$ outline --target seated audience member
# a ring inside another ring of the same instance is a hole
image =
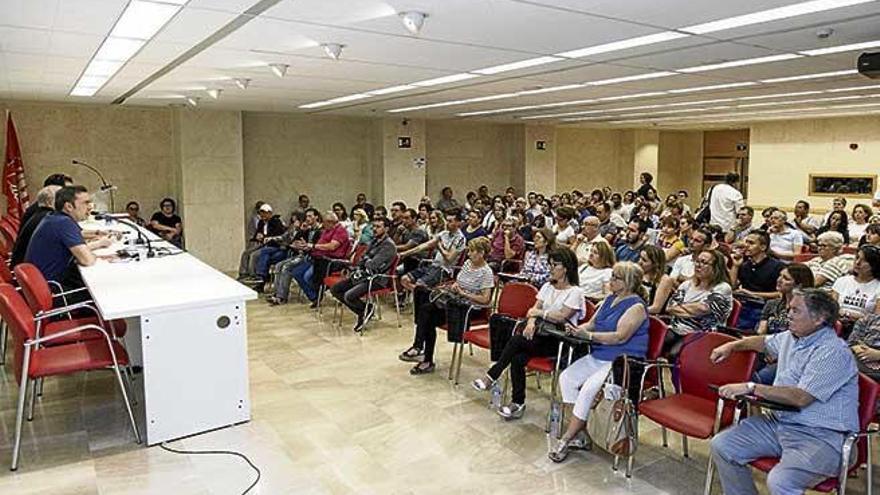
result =
[[[704,250],[696,258],[693,278],[684,281],[671,297],[666,312],[669,317],[669,328],[663,348],[663,354],[672,360],[676,359],[686,336],[692,333],[710,331],[725,323],[732,309],[733,298],[724,255],[716,250]]]
[[[753,224],[754,210],[751,206],[743,206],[738,210],[736,217],[736,221],[731,229],[725,233],[725,243],[732,244],[742,242],[748,234],[754,230]]]
[[[352,207],[352,211],[359,209],[363,210],[366,214],[368,219],[372,219],[375,209],[373,205],[367,202],[366,193],[357,193],[355,204]]]
[[[264,247],[259,252],[256,259],[255,268],[255,272],[260,282],[255,288],[258,292],[263,290],[263,286],[269,277],[269,267],[283,261],[289,257],[292,242],[297,239],[304,228],[304,222],[305,216],[303,213],[295,212],[291,215],[288,227],[282,235],[278,236],[264,238]],[[316,236],[313,240],[317,240]]]
[[[453,196],[453,191],[451,187],[447,186],[441,190],[441,199],[436,203],[436,208],[442,212],[452,208],[459,208],[460,206],[457,200]]]
[[[550,253],[551,274],[548,282],[541,287],[534,305],[526,314],[527,319],[522,332],[513,335],[504,348],[498,361],[489,369],[484,377],[474,380],[472,385],[476,390],[483,391],[489,390],[509,365],[512,390],[512,401],[498,410],[498,414],[509,420],[521,418],[525,411],[526,385],[526,365],[530,357],[557,355],[558,341],[554,338],[543,335],[536,335],[536,322],[538,318],[554,323],[575,325],[584,317],[586,310],[583,294],[578,286],[577,263],[574,253],[566,247],[558,247]]]
[[[429,222],[429,218],[430,214],[435,209],[428,203],[420,203],[418,210],[418,218],[417,222],[419,227],[427,231],[427,227]]]
[[[389,218],[389,213],[387,209],[383,205],[379,205],[375,207],[374,212],[371,216],[371,219],[382,218]],[[392,220],[392,227],[395,228],[397,224]],[[390,231],[389,234],[390,236]]]
[[[127,220],[139,226],[144,227],[146,226],[146,221],[139,215],[140,209],[139,203],[135,201],[130,201],[126,206],[126,212],[128,216]]]
[[[379,219],[372,222],[372,228],[373,236],[366,250],[356,265],[351,267],[349,275],[330,287],[330,291],[334,298],[351,310],[358,317],[352,329],[356,332],[361,332],[369,322],[374,314],[375,309],[372,304],[365,303],[362,299],[369,291],[384,288],[390,283],[389,278],[379,277],[371,281],[371,276],[387,274],[397,253],[394,245],[387,233],[387,229],[391,224],[390,219]]]
[[[266,298],[271,305],[285,304],[288,302],[290,289],[295,268],[308,261],[308,248],[318,243],[322,235],[322,228],[323,221],[320,212],[312,207],[305,210],[303,224],[297,233],[293,236],[293,240],[288,244],[289,252],[289,258],[279,262],[275,266],[274,294]],[[267,269],[265,276],[269,273]]]
[[[853,207],[852,211],[851,220],[848,224],[848,229],[850,241],[850,244],[856,244],[863,236],[869,224],[869,219],[873,214],[871,207],[864,204],[858,204]]]
[[[429,214],[427,224],[423,227],[428,235],[428,238],[433,238],[435,237],[445,230],[445,222],[443,212],[438,209],[434,209]]]
[[[818,256],[812,258],[805,263],[810,268],[813,274],[816,288],[830,290],[837,279],[851,272],[854,259],[852,254],[843,253],[844,239],[840,232],[828,231],[821,234],[817,237]]]
[[[831,294],[840,306],[840,319],[844,326],[844,332],[847,336],[854,322],[865,315],[880,313],[880,304],[877,304],[877,300],[880,295],[880,249],[873,246],[864,246],[857,251],[853,267],[853,274],[840,277],[833,283]]]
[[[489,235],[487,230],[482,225],[482,221],[480,212],[475,210],[468,211],[466,224],[462,230],[464,236],[467,242],[479,237],[486,237]]]
[[[389,234],[396,245],[402,244],[400,237],[403,233],[403,216],[407,209],[406,204],[401,201],[396,201],[391,203],[390,214],[390,218],[392,221],[392,229]],[[417,214],[412,214],[413,221],[417,219]]]
[[[350,227],[349,225],[348,230],[352,245],[356,245],[363,244],[368,245],[371,241],[373,236],[372,229],[371,217],[364,209],[356,208],[352,210]]]
[[[610,246],[606,243],[598,241],[594,241],[587,264],[580,266],[578,272],[579,284],[585,297],[594,301],[598,301],[605,297],[609,290],[609,285],[612,275],[612,268],[616,262],[614,253]]]
[[[53,186],[64,187],[71,186],[74,184],[73,179],[69,176],[61,173],[58,173],[47,176],[43,183],[43,187]],[[19,230],[25,226],[32,215],[36,213],[40,206],[37,202],[33,202],[23,212],[20,219]]]
[[[869,314],[857,320],[854,324],[853,330],[848,337],[847,341],[856,359],[857,365],[860,372],[864,373],[876,381],[880,380],[880,315],[874,314]]]
[[[246,225],[246,236],[248,240],[252,239],[255,235],[257,231],[257,227],[261,219],[260,216],[260,209],[265,203],[265,201],[259,200],[256,201]]]
[[[858,411],[858,377],[856,364],[845,342],[837,337],[831,328],[837,316],[837,305],[824,291],[809,289],[795,294],[789,308],[789,331],[770,335],[754,336],[723,344],[712,351],[710,360],[718,364],[736,351],[763,352],[779,362],[774,384],[737,383],[722,386],[718,394],[728,399],[746,394],[797,407],[798,411],[774,411],[768,414],[751,415],[738,424],[719,433],[711,441],[711,457],[717,469],[723,491],[728,494],[757,493],[750,462],[762,457],[779,457],[780,461],[768,474],[767,483],[770,494],[801,494],[822,480],[839,475],[841,451],[846,435],[859,430]]]
[[[534,249],[526,252],[522,267],[518,275],[536,287],[540,288],[546,283],[550,276],[550,267],[548,253],[556,249],[555,236],[551,230],[546,228],[542,228],[534,231],[533,237],[534,241]]]
[[[575,253],[577,257],[579,266],[587,263],[591,252],[593,242],[602,242],[609,243],[606,239],[600,235],[599,230],[600,222],[597,216],[586,216],[581,223],[581,231],[576,237],[573,245],[571,248]]]
[[[465,299],[468,303],[486,307],[490,302],[492,289],[494,288],[494,276],[486,261],[486,257],[491,249],[488,239],[480,237],[470,241],[467,246],[468,258],[457,275],[455,281],[449,286],[449,290]],[[414,375],[426,374],[435,371],[434,352],[437,336],[437,326],[446,323],[447,308],[439,306],[428,299],[416,312],[416,330],[412,346],[398,356],[402,361],[418,363],[409,371]]]
[[[27,250],[34,232],[44,217],[54,212],[55,198],[56,192],[61,189],[61,186],[51,185],[42,188],[37,194],[35,200],[37,207],[29,218],[26,224],[22,225],[20,229],[12,249],[10,256],[9,264],[13,268],[24,261]]]
[[[175,214],[176,208],[176,202],[170,198],[164,198],[160,203],[160,210],[152,215],[148,228],[156,234],[172,244],[179,247],[182,245],[182,220],[179,216]]]
[[[683,214],[680,219],[679,236],[685,246],[685,249],[682,254],[689,254],[690,238],[696,227],[693,217],[689,214]]]
[[[801,231],[809,238],[814,238],[817,231],[821,226],[821,219],[810,215],[810,205],[807,201],[801,200],[795,204],[793,221],[794,227]]]
[[[398,229],[398,236],[395,242],[396,248],[402,259],[402,263],[398,270],[401,275],[407,273],[418,267],[419,263],[422,258],[419,256],[410,256],[422,251],[413,251],[414,248],[428,241],[429,237],[426,231],[420,227],[417,222],[417,212],[410,208],[403,211],[400,216],[400,226]]]
[[[502,223],[500,228],[492,235],[491,250],[488,256],[487,261],[492,269],[497,272],[501,269],[504,262],[512,260],[518,260],[522,259],[525,247],[524,241],[516,229],[516,219],[513,217],[508,217]]]
[[[647,245],[641,252],[638,264],[644,274],[642,284],[647,295],[646,301],[649,314],[661,314],[665,312],[667,303],[675,287],[672,277],[666,274],[666,263],[664,251],[658,247]]]
[[[556,213],[556,223],[553,228],[556,238],[557,244],[568,246],[574,242],[576,236],[576,232],[572,220],[574,218],[575,212],[573,208],[566,206],[557,208]]]
[[[492,218],[490,226],[487,229],[488,232],[493,233],[497,231],[504,220],[507,216],[507,208],[503,205],[496,205],[492,211]]]
[[[260,219],[252,237],[249,241],[248,247],[243,251],[240,259],[239,274],[238,276],[239,280],[256,276],[256,262],[258,256],[265,246],[267,238],[277,237],[283,235],[286,229],[279,215],[274,214],[271,205],[264,203],[259,210]]]
[[[332,210],[336,215],[339,220],[339,224],[343,226],[347,230],[345,231],[350,231],[351,226],[352,222],[349,218],[348,212],[343,203],[337,202],[332,204]]]
[[[649,227],[647,222],[634,218],[628,225],[623,238],[619,239],[615,251],[615,256],[618,261],[628,261],[637,262],[641,251],[647,240],[646,234]]]
[[[770,217],[770,225],[767,231],[769,235],[769,250],[777,259],[789,261],[793,260],[795,255],[800,254],[803,243],[803,235],[800,231],[790,228],[787,223],[787,214],[781,210],[775,210]]]
[[[770,255],[768,234],[761,231],[755,231],[748,235],[741,246],[732,254],[732,265],[729,271],[732,286],[736,288],[734,295],[741,301],[742,307],[739,317],[738,328],[750,330],[755,328],[765,302],[779,297],[776,287],[780,271],[785,267],[785,263],[781,262]]]
[[[686,250],[683,242],[679,236],[679,230],[680,222],[678,218],[673,216],[666,216],[661,222],[661,230],[656,241],[656,245],[664,250],[666,258],[669,262],[675,262],[673,261]]]
[[[484,201],[485,211],[482,221],[482,225],[486,232],[490,233],[494,231],[499,214],[503,220],[503,216],[502,211],[506,211],[502,196],[496,195],[488,201]]]
[[[649,229],[656,229],[659,225],[659,218],[653,211],[651,204],[645,201],[644,201],[635,208],[635,214],[634,218],[640,219],[643,222],[647,223]]]
[[[817,230],[817,235],[826,232],[833,231],[838,232],[843,236],[845,245],[849,245],[851,241],[849,235],[848,222],[848,218],[845,211],[832,211],[827,218],[824,225]]]
[[[627,225],[627,221],[612,212],[610,204],[604,202],[600,202],[595,207],[595,216],[600,220],[599,229],[599,234],[609,242],[613,242],[617,236],[620,229],[625,229]]]
[[[859,241],[859,247],[866,245],[871,245],[875,246],[880,247],[880,222],[869,224],[867,228],[863,237]],[[872,218],[880,218],[876,213]]]
[[[92,250],[110,246],[111,240],[106,237],[98,237],[87,242],[83,238],[82,232],[78,223],[87,219],[91,208],[90,195],[85,187],[77,185],[64,187],[55,192],[54,212],[44,216],[35,229],[25,254],[24,261],[35,265],[47,280],[53,280],[61,284],[65,291],[83,287],[83,283],[77,266],[92,266],[97,259]],[[80,300],[87,298],[87,291],[73,293],[74,298]]]
[[[689,197],[689,194],[687,190],[681,189],[683,190],[679,190],[677,194],[679,202],[682,207],[682,215],[691,215],[691,209],[687,202]]]
[[[310,207],[310,198],[305,194],[299,194],[297,201],[297,207],[293,209],[292,213],[298,213],[296,212],[305,213]]]
[[[408,291],[414,290],[416,286],[433,287],[442,281],[444,274],[451,273],[466,245],[465,237],[461,230],[460,211],[454,208],[446,212],[446,221],[447,231],[441,232],[438,236],[401,253],[401,258],[421,252],[436,249],[433,261],[430,265],[423,265],[409,272],[401,278],[401,286]]]
[[[294,268],[292,274],[305,296],[311,303],[311,308],[315,308],[319,303],[319,291],[324,278],[328,273],[332,260],[343,260],[347,258],[350,251],[350,241],[346,229],[339,222],[333,210],[325,212],[323,219],[323,227],[321,235],[317,243],[310,245],[304,245],[298,248],[308,251],[309,259]]]
[[[547,455],[555,462],[565,461],[570,448],[589,448],[591,442],[585,430],[588,416],[594,401],[612,368],[613,361],[622,355],[644,359],[647,351],[649,322],[645,299],[647,295],[642,285],[643,272],[637,264],[630,262],[621,262],[614,266],[610,286],[611,294],[600,304],[592,318],[587,322],[578,326],[567,324],[567,332],[591,341],[591,352],[568,366],[558,378],[563,403],[572,413],[567,429]]]

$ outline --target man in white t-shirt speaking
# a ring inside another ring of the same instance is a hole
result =
[[[742,193],[733,186],[738,183],[740,178],[738,173],[730,172],[726,174],[724,183],[713,186],[710,190],[709,206],[710,208],[710,224],[717,225],[721,227],[725,233],[730,230],[734,225],[736,221],[736,214],[744,205],[744,201]]]

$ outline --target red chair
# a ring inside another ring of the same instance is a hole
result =
[[[836,491],[841,495],[845,494],[848,475],[857,475],[859,468],[864,464],[868,465],[865,478],[868,485],[868,493],[871,493],[872,476],[871,443],[871,435],[877,433],[876,429],[868,431],[869,424],[873,422],[877,401],[880,394],[880,385],[866,375],[859,373],[858,381],[859,393],[859,406],[858,410],[860,431],[849,435],[846,439],[842,450],[840,474],[836,477],[828,478],[814,486],[812,490],[827,493]],[[761,458],[749,463],[755,468],[764,472],[768,472],[779,463],[779,458]],[[858,453],[856,461],[851,468],[847,467],[853,444],[857,444]]]
[[[3,217],[0,221],[0,235],[2,235],[6,242],[7,246],[13,246],[17,238],[17,234],[18,230],[13,224],[8,217]]]
[[[498,304],[495,313],[504,315],[517,319],[524,318],[528,310],[534,305],[537,294],[537,290],[531,284],[519,282],[513,282],[504,285],[499,296]],[[461,343],[456,343],[453,350],[453,362],[451,368],[455,367],[455,377],[454,384],[458,385],[464,344],[475,346],[485,349],[491,349],[488,319],[485,323],[473,322],[463,334]]]
[[[378,274],[371,277],[369,289],[364,297],[369,301],[376,305],[377,314],[381,320],[381,306],[379,303],[379,297],[390,294],[392,294],[397,315],[397,327],[401,328],[400,307],[396,282],[397,282],[396,274],[398,265],[400,261],[400,257],[396,254],[386,274]],[[372,289],[373,281],[382,279],[388,279],[390,282],[388,286],[382,288]]]
[[[350,259],[340,260],[334,260],[329,263],[327,267],[327,272],[323,278],[319,293],[317,313],[320,317],[323,313],[323,307],[322,302],[328,289],[346,277],[345,271],[350,267],[357,265],[368,248],[368,244],[359,243],[355,248]],[[334,307],[334,317],[339,305],[338,300]],[[341,323],[341,315],[340,317],[340,325]]]
[[[8,342],[8,336],[9,334],[7,325],[5,321],[0,320],[0,366],[5,365],[5,359]],[[15,284],[14,277],[7,264],[2,260],[0,260],[0,283],[6,283],[14,286]]]
[[[0,284],[0,316],[8,323],[13,336],[16,354],[21,355],[21,360],[16,360],[15,373],[20,387],[19,391],[14,443],[11,468],[14,472],[18,468],[25,404],[28,388],[32,388],[30,417],[33,412],[33,398],[36,392],[36,382],[46,377],[66,375],[78,372],[103,370],[109,368],[114,370],[137,443],[142,442],[134,419],[128,395],[119,367],[129,365],[129,359],[125,350],[118,342],[111,340],[109,335],[103,328],[93,325],[69,329],[64,333],[40,337],[38,335],[28,306],[19,293],[10,284]],[[103,339],[48,347],[44,344],[53,343],[69,334],[86,330],[100,334]]]
[[[859,248],[854,246],[843,246],[841,250],[842,255],[843,254],[851,254],[855,255],[858,251]]]
[[[799,253],[794,255],[793,262],[798,263],[805,263],[810,260],[820,255],[812,253]]]
[[[734,404],[719,397],[716,391],[710,389],[710,385],[719,386],[731,383],[740,383],[749,381],[753,371],[755,356],[754,352],[737,352],[721,363],[712,363],[709,359],[712,350],[725,343],[737,340],[733,337],[715,332],[700,332],[689,335],[686,339],[678,359],[680,393],[642,402],[639,406],[639,413],[662,426],[663,444],[667,448],[666,428],[682,434],[683,456],[688,457],[688,436],[706,440],[734,422]],[[710,459],[706,479],[706,494],[711,484],[713,466]],[[673,367],[665,364],[654,364],[647,367]]]
[[[728,317],[726,325],[731,328],[737,328],[739,318],[742,308],[742,303],[734,298],[732,305],[731,312]]]

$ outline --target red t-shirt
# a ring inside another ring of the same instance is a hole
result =
[[[339,245],[335,250],[331,251],[316,249],[311,252],[312,256],[319,258],[324,257],[328,258],[339,259],[347,257],[350,249],[350,240],[346,229],[342,224],[338,223],[331,229],[325,229],[318,240],[317,244],[325,244],[334,240],[338,241]]]

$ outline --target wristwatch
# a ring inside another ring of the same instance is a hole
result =
[[[746,384],[748,393],[750,394],[754,394],[756,383],[754,382],[747,382]]]

